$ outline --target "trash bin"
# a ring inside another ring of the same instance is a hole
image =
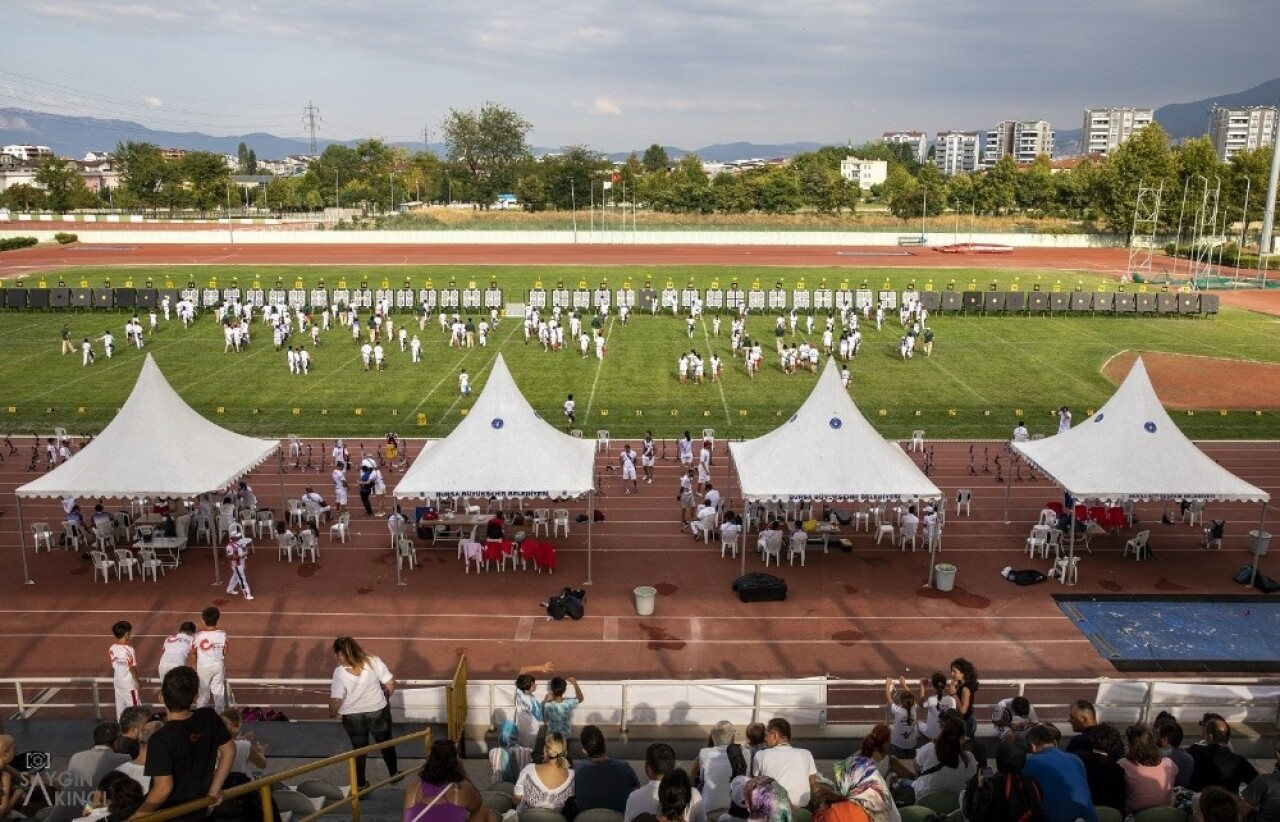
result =
[[[1264,531],[1252,530],[1248,532],[1250,537],[1250,551],[1253,555],[1258,556],[1264,555],[1268,552],[1269,542],[1271,538],[1271,533]]]
[[[945,563],[935,564],[936,582],[936,588],[940,591],[953,591],[957,569],[954,565]]]
[[[637,615],[646,616],[654,614],[655,600],[657,595],[657,591],[654,587],[648,586],[642,586],[634,589],[635,604]]]

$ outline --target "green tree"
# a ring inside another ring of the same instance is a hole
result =
[[[449,160],[462,165],[468,175],[483,208],[487,208],[495,201],[498,194],[513,187],[514,179],[513,172],[518,163],[530,155],[526,137],[533,126],[519,114],[494,102],[486,102],[479,111],[460,111],[452,108],[440,126]]]
[[[540,169],[531,169],[518,179],[514,191],[519,201],[521,208],[528,211],[543,211],[549,206],[550,202],[547,189],[547,182]]]
[[[741,175],[723,172],[716,175],[711,181],[712,201],[714,210],[721,213],[732,214],[749,213],[754,207],[755,201],[754,193]]]
[[[249,149],[246,143],[240,142],[237,149],[238,173],[242,175],[253,175],[257,173],[257,161],[255,152],[251,149]]]
[[[569,210],[576,205],[580,208],[590,204],[594,187],[598,193],[601,180],[612,180],[613,164],[600,153],[585,146],[564,146],[560,154],[543,158],[537,165],[540,169],[550,206],[562,210]],[[613,200],[620,201],[624,187],[619,183],[614,190]],[[627,195],[635,194],[628,186]]]
[[[307,193],[304,177],[276,177],[269,182],[263,195],[265,200],[272,208],[285,212],[295,212],[307,209]]]
[[[757,207],[763,212],[769,214],[786,214],[793,213],[799,209],[802,203],[798,181],[792,170],[784,166],[770,166],[762,170],[750,172],[749,177],[757,186]]]
[[[0,195],[0,206],[18,212],[30,212],[44,209],[47,201],[47,195],[45,191],[32,185],[24,183],[20,183],[7,187]]]
[[[93,208],[97,203],[97,199],[85,184],[75,163],[61,158],[51,157],[41,161],[34,176],[34,183],[44,189],[47,195],[44,207],[56,212],[64,213],[83,208]]]
[[[1074,169],[1053,176],[1056,189],[1055,202],[1062,215],[1077,220],[1088,221],[1096,219],[1096,214],[1090,194],[1097,174],[1097,166],[1089,158],[1084,158]]]
[[[652,174],[662,173],[666,173],[670,166],[670,159],[664,147],[659,144],[655,143],[646,149],[643,156],[642,163],[645,171]]]
[[[1111,152],[1103,162],[1095,179],[1090,193],[1100,217],[1107,229],[1128,236],[1132,230],[1140,186],[1155,188],[1164,183],[1164,191],[1169,192],[1175,188],[1175,165],[1167,133],[1157,124],[1153,123],[1139,131]]]
[[[977,181],[978,211],[998,215],[1007,214],[1017,206],[1018,172],[1016,162],[1009,156],[1004,156],[992,168],[980,175]]]
[[[1271,146],[1236,153],[1227,164],[1231,195],[1226,203],[1231,222],[1243,222],[1241,232],[1247,236],[1250,224],[1261,219],[1265,205],[1272,152]],[[1228,186],[1224,181],[1224,198]],[[1247,212],[1245,206],[1246,198],[1248,203]]]
[[[191,205],[203,211],[212,211],[225,207],[228,201],[233,208],[242,202],[243,196],[238,190],[232,192],[229,171],[221,155],[205,151],[192,151],[185,154],[176,164],[180,183],[187,193],[187,198]]]
[[[1055,208],[1056,187],[1048,155],[1040,154],[1031,165],[1018,173],[1016,183],[1016,199],[1019,207],[1025,211],[1033,211],[1043,214],[1051,212]]]
[[[121,178],[119,187],[124,195],[122,202],[136,207],[155,208],[158,203],[159,192],[167,173],[166,164],[159,147],[151,143],[129,141],[117,144],[115,155]],[[121,200],[118,192],[117,200]]]

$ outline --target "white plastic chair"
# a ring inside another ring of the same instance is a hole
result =
[[[69,546],[73,548],[87,547],[88,543],[88,537],[84,528],[77,523],[64,520],[62,524],[64,535]]]
[[[1078,566],[1079,556],[1074,556],[1070,557],[1062,556],[1056,559],[1051,575],[1055,577],[1061,585],[1075,585],[1078,580]]]
[[[230,533],[230,527],[233,521],[229,516],[219,514],[217,518],[216,538],[220,544],[225,539],[229,539]]]
[[[957,491],[956,504],[956,516],[960,516],[962,506],[966,516],[971,515],[971,509],[972,489],[960,489]]]
[[[94,569],[94,578],[96,582],[97,574],[101,573],[104,583],[109,582],[109,574],[111,570],[115,565],[114,561],[109,559],[106,553],[98,550],[92,550],[90,554]]]
[[[406,525],[405,521],[402,517],[401,519],[389,519],[388,526],[391,543],[392,548],[397,546],[400,539],[404,537]]]
[[[241,533],[246,535],[252,533],[254,534],[255,538],[259,537],[257,515],[256,509],[246,508],[241,511],[238,518],[241,528]]]
[[[53,548],[52,540],[54,535],[47,522],[36,522],[31,525],[34,540],[35,552],[38,553],[42,542],[47,551],[51,552]]]
[[[902,526],[898,539],[898,543],[902,551],[905,551],[909,542],[913,554],[916,550],[919,525],[918,521],[913,523],[908,523]]]
[[[573,429],[569,432],[571,437],[578,439],[583,439],[583,431],[580,429]]]
[[[130,509],[131,517],[136,520],[144,516],[148,513],[148,498],[143,497],[130,499]]]
[[[106,552],[108,543],[112,549],[116,549],[117,545],[113,526],[109,524],[104,524],[95,530],[94,534],[97,549]]]
[[[536,539],[540,528],[544,536],[550,537],[550,517],[549,510],[544,508],[534,509],[533,522],[533,534]]]
[[[158,575],[166,573],[165,565],[158,557],[154,549],[146,548],[141,548],[138,552],[138,560],[143,582],[146,579],[149,572],[154,582],[158,582]]]
[[[1203,500],[1198,500],[1191,503],[1184,514],[1184,521],[1188,522],[1193,527],[1197,525],[1203,526],[1203,519],[1205,504]]]
[[[1122,556],[1122,558],[1132,551],[1137,561],[1141,561],[1149,539],[1150,530],[1143,530],[1126,542]]]
[[[780,566],[780,557],[782,545],[782,537],[783,535],[781,531],[770,531],[762,535],[758,544],[763,556],[766,568],[768,566],[770,557],[773,557],[776,565]]]
[[[853,525],[855,531],[869,530],[871,517],[869,510],[858,510],[853,513]]]
[[[888,536],[892,543],[895,542],[895,532],[893,524],[888,522],[882,522],[877,526],[876,533],[876,544],[879,545],[883,536]]]
[[[559,536],[561,528],[563,528],[563,536],[569,537],[570,517],[568,509],[555,509],[553,513],[553,521],[552,536]]]
[[[609,452],[610,448],[610,434],[608,430],[602,429],[597,430],[597,451]]]
[[[483,545],[474,541],[465,541],[459,540],[459,555],[464,559],[464,572],[469,573],[473,562],[478,574],[484,569],[483,554]]]
[[[197,516],[196,541],[198,542],[203,538],[208,544],[213,545],[213,530],[211,521],[208,516],[203,514]]]
[[[397,561],[398,567],[403,567],[403,564],[407,564],[410,569],[416,568],[416,553],[414,543],[408,538],[401,537],[396,541]]]
[[[1064,532],[1056,528],[1051,528],[1048,534],[1046,548],[1046,554],[1051,551],[1057,557],[1062,554],[1064,546]]]
[[[739,536],[738,532],[730,532],[727,539],[725,532],[722,531],[720,536],[721,542],[721,559],[725,558],[726,549],[730,552],[732,557],[736,558],[738,548]]]
[[[299,539],[299,549],[300,561],[305,562],[309,552],[313,562],[318,562],[318,541],[314,532],[308,530],[301,532]]]
[[[329,532],[331,542],[336,532],[339,536],[341,542],[345,544],[349,532],[350,512],[343,512],[334,523],[330,525]]]
[[[297,538],[291,531],[284,531],[277,535],[278,549],[278,559],[283,558],[287,561],[292,562],[292,554],[293,550],[297,545]]]
[[[270,510],[258,510],[257,515],[256,536],[261,539],[264,535],[269,536],[274,533],[275,527],[274,512]]]
[[[1051,527],[1056,525],[1059,515],[1051,509],[1047,508],[1041,510],[1037,524],[1041,526],[1047,526]]]
[[[712,513],[701,517],[698,521],[698,528],[705,544],[709,544],[713,533],[716,529],[716,514]]]
[[[133,555],[132,551],[126,548],[119,548],[114,551],[116,557],[115,564],[116,577],[120,580],[126,572],[131,581],[134,579],[133,572],[138,563],[137,558]]]
[[[1032,528],[1031,532],[1026,541],[1025,546],[1030,558],[1034,558],[1038,552],[1043,557],[1047,557],[1048,550],[1047,550],[1049,534],[1052,529],[1046,525],[1037,525]]]
[[[304,523],[306,515],[306,508],[299,499],[287,499],[288,513],[290,524],[296,527],[301,527]]]
[[[789,538],[788,555],[789,565],[793,565],[795,556],[798,554],[801,559],[801,564],[804,568],[807,540],[807,534],[801,531],[794,534]]]
[[[924,440],[925,432],[923,429],[918,429],[913,431],[908,450],[911,451],[923,451],[925,442]]]

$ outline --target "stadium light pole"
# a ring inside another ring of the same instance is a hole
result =
[[[1182,198],[1174,251],[1174,275],[1176,278],[1177,270],[1177,260],[1180,255],[1180,250],[1181,238],[1185,213],[1186,198],[1188,194],[1189,184],[1192,178],[1188,176],[1184,183],[1184,191]]]
[[[1246,239],[1247,216],[1251,191],[1251,177],[1246,175],[1246,187],[1241,218],[1241,229],[1237,252],[1236,266],[1238,275],[1240,264],[1240,259],[1244,251]]]

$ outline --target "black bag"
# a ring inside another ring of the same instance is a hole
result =
[[[543,604],[551,618],[558,621],[566,617],[579,621],[585,613],[585,591],[581,589],[573,589],[566,586],[561,593],[551,598]]]
[[[1018,585],[1025,586],[1037,584],[1047,581],[1047,576],[1038,570],[1032,569],[1012,570],[1006,578]]]
[[[741,602],[778,601],[785,600],[787,595],[787,585],[785,580],[769,574],[756,572],[743,575],[736,579],[733,584],[733,590],[738,593]]]

